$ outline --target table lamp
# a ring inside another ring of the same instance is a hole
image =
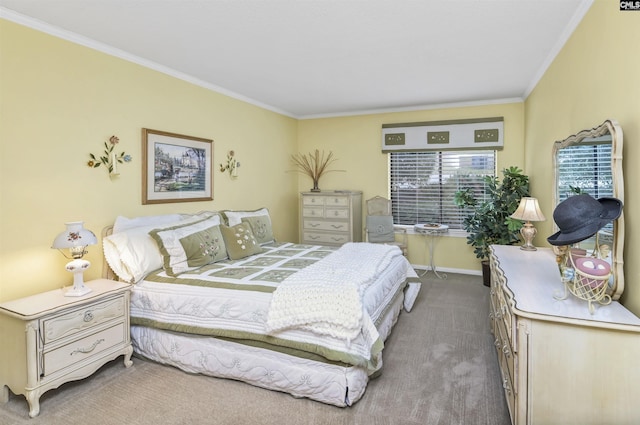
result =
[[[64,293],[65,296],[72,296],[76,297],[84,295],[92,291],[92,289],[84,286],[83,277],[83,272],[91,266],[90,262],[81,258],[87,253],[86,248],[89,245],[93,245],[97,243],[97,239],[94,233],[88,230],[83,227],[83,222],[66,222],[67,229],[58,235],[53,242],[52,247],[61,251],[66,258],[74,258],[73,260],[66,264],[66,270],[72,273],[74,277],[73,288]],[[61,249],[69,249],[71,257],[67,256]]]
[[[534,246],[533,247],[532,241],[537,233],[537,231],[531,222],[534,221],[545,221],[546,219],[540,209],[537,199],[532,197],[522,197],[519,205],[516,211],[509,217],[526,222],[520,230],[520,232],[524,240],[524,244],[519,248],[526,251],[534,251],[538,249]]]

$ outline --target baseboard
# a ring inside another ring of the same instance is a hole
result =
[[[437,267],[436,269],[438,272],[451,273],[470,275],[482,276],[482,271],[480,270],[461,269],[457,268]],[[431,270],[431,266],[421,265],[413,265],[412,263],[412,267],[416,270],[422,270],[426,271]]]

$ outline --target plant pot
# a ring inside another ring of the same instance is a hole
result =
[[[483,260],[481,261],[482,267],[482,272],[483,282],[484,286],[490,287],[491,285],[491,273],[490,264],[489,260]]]

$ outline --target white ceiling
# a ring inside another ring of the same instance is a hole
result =
[[[590,7],[593,0],[0,0],[0,13],[2,17],[161,71],[214,90],[296,118],[306,118],[522,100],[527,96]]]

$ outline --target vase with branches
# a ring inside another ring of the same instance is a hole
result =
[[[319,185],[319,179],[326,173],[330,172],[345,171],[343,170],[331,170],[327,168],[337,160],[331,151],[326,155],[324,151],[320,152],[317,148],[315,151],[307,154],[302,154],[298,153],[290,156],[298,169],[297,171],[309,176],[313,182],[312,192],[320,192]]]

